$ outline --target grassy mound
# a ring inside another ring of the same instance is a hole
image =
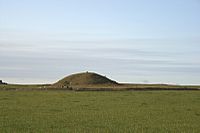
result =
[[[88,72],[83,73],[73,74],[64,78],[60,80],[54,84],[52,85],[61,87],[70,86],[79,86],[96,85],[114,85],[118,83],[114,81],[107,78],[107,77],[94,73]]]

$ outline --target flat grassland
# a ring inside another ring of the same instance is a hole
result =
[[[16,91],[0,91],[0,133],[9,132],[13,132],[17,133],[30,132],[42,133],[47,132],[49,133],[54,132],[100,132],[98,133],[107,132],[150,132],[154,133],[156,132],[160,133],[165,132],[181,132],[200,133],[200,91],[132,91],[80,91],[28,91]]]
[[[110,85],[104,84],[106,85],[75,85],[67,87],[60,87],[54,86],[50,84],[31,85],[29,85],[11,84],[7,84],[9,85],[0,85],[0,91],[3,90],[23,90],[27,91],[34,90],[65,90],[82,91],[119,91],[136,90],[190,90],[188,91],[195,90],[200,90],[200,86],[184,85],[177,85],[159,84],[126,84]]]

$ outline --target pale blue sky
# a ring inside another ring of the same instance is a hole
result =
[[[200,10],[200,0],[142,0],[138,1],[134,0],[41,0],[0,0],[0,78],[11,83],[50,83],[54,82],[62,77],[75,72],[88,71],[94,71],[112,78],[120,82],[136,82],[140,83],[148,81],[150,83],[196,84],[200,84]]]

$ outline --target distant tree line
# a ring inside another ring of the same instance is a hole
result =
[[[6,83],[1,80],[0,79],[0,84],[8,84]]]

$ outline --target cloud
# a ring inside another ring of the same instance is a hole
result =
[[[185,77],[185,78],[199,75],[200,71],[200,63],[198,60],[199,54],[195,48],[191,49],[187,47],[180,47],[180,49],[169,49],[172,48],[176,48],[181,45],[172,46],[173,43],[167,46],[157,43],[160,41],[150,40],[142,40],[138,39],[134,40],[96,40],[56,40],[53,41],[49,40],[41,40],[33,41],[29,40],[23,41],[18,41],[0,40],[0,56],[1,60],[0,65],[0,77],[9,77],[23,79],[24,77],[24,83],[26,78],[38,79],[38,76],[45,81],[49,78],[57,80],[61,77],[74,72],[85,71],[94,71],[107,74],[118,76],[121,75],[121,80],[126,81],[130,80],[132,75],[135,80],[138,77],[143,76],[142,81],[147,80],[151,81],[149,77],[160,79],[158,77],[167,76],[165,77],[177,75]],[[126,75],[127,79],[124,79],[123,75]]]

